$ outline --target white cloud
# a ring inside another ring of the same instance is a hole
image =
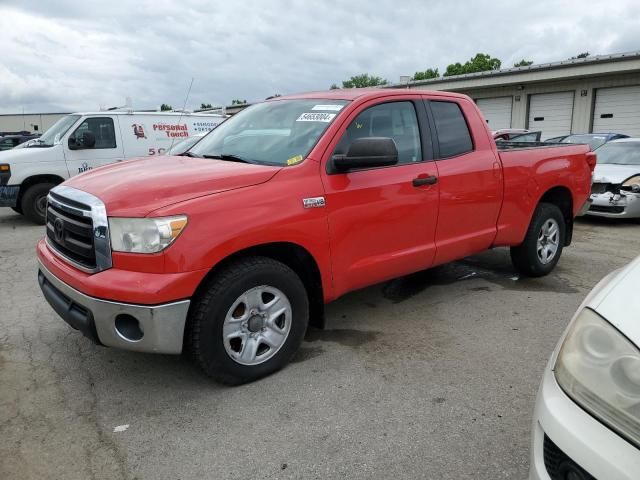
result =
[[[234,97],[256,101],[273,94],[322,89],[364,71],[393,80],[429,67],[439,67],[442,73],[448,63],[464,62],[478,52],[485,52],[502,59],[505,67],[525,57],[540,62],[559,60],[584,52],[611,53],[640,48],[640,6],[633,2],[617,2],[615,8],[606,9],[596,1],[534,2],[498,0],[466,2],[407,0],[401,2],[356,0],[313,2],[286,0],[229,2],[198,0],[120,0],[116,2],[92,1],[21,1],[0,7],[0,108],[1,112],[80,110],[123,104],[127,96],[132,97],[136,108],[153,108],[164,102],[181,107],[191,78],[195,79],[188,106],[197,107],[202,102],[217,104],[229,103]]]

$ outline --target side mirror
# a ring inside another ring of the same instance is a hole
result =
[[[95,137],[93,133],[89,131],[84,131],[79,140],[74,135],[70,136],[68,142],[68,146],[70,150],[76,150],[80,149],[93,148],[95,145],[96,141]]]
[[[355,169],[373,168],[394,165],[398,163],[398,153],[396,145],[393,139],[385,137],[364,137],[355,140],[351,143],[345,155],[334,155],[331,161],[332,173],[340,173]]]

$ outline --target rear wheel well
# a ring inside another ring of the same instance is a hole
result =
[[[570,190],[567,187],[559,186],[550,189],[540,198],[540,203],[549,203],[557,206],[562,213],[564,218],[566,227],[565,246],[570,245],[572,239],[573,227],[573,198]]]
[[[65,180],[57,175],[49,174],[47,175],[37,175],[29,177],[21,183],[17,200],[17,205],[21,205],[23,194],[32,186],[41,183],[52,183],[56,185],[61,183]]]
[[[227,257],[213,267],[200,284],[194,294],[194,298],[199,297],[209,284],[209,280],[228,265],[240,259],[256,256],[269,257],[286,265],[297,273],[302,281],[309,296],[310,315],[309,324],[322,329],[324,321],[324,299],[320,271],[314,258],[306,249],[296,244],[285,242],[263,244],[239,251]],[[192,306],[197,302],[192,301]]]

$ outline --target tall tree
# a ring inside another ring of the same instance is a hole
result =
[[[163,103],[160,107],[160,111],[169,111],[173,110],[172,106],[171,106],[167,104]]]
[[[528,60],[522,59],[522,60],[514,64],[514,67],[523,67],[532,65],[535,62]]]
[[[439,73],[438,68],[432,69],[433,68],[429,68],[424,71],[420,71],[416,72],[412,78],[413,81],[427,80],[430,79],[437,78],[440,76]]]
[[[485,71],[499,70],[501,66],[501,62],[499,59],[491,57],[489,54],[477,53],[475,57],[472,58],[464,64],[458,63],[448,65],[446,70],[443,76],[452,76]]]
[[[334,83],[330,86],[330,90],[339,89],[338,85]]]
[[[370,75],[366,73],[361,74],[353,76],[348,80],[342,82],[343,88],[356,88],[373,87],[388,84],[387,80],[377,76]]]
[[[580,59],[588,57],[590,54],[588,51],[587,52],[583,52],[579,54],[576,56],[570,58],[571,60],[574,59]]]

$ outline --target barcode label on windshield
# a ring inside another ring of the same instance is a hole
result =
[[[315,122],[325,122],[327,123],[332,121],[336,114],[332,113],[316,113],[308,112],[300,115],[296,121],[301,122],[308,122],[306,121]]]

